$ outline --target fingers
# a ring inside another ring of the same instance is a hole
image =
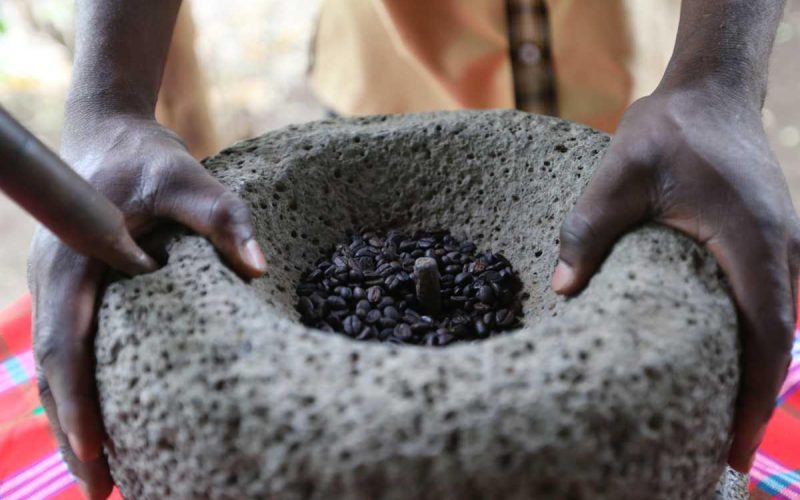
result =
[[[78,480],[82,489],[89,499],[105,499],[112,493],[113,483],[105,457],[101,455],[94,459],[84,462],[78,459],[73,452],[67,437],[64,433],[56,416],[58,412],[56,405],[49,387],[44,379],[39,378],[39,390],[41,402],[44,407],[64,460],[67,464],[71,472]]]
[[[266,262],[258,243],[254,238],[255,233],[250,217],[249,209],[244,202],[228,190],[203,169],[195,166],[180,169],[160,186],[157,198],[154,202],[156,214],[174,219],[209,238],[230,263],[235,270],[247,277],[258,277],[266,271]]]
[[[768,238],[743,238],[739,235],[710,241],[708,247],[714,255],[728,278],[736,298],[742,347],[741,378],[733,432],[734,436],[727,461],[732,468],[745,473],[749,470],[775,406],[778,394],[786,375],[791,358],[791,347],[795,323],[792,278],[786,253],[780,240]]]
[[[93,349],[94,315],[97,286],[103,269],[101,265],[65,250],[69,257],[55,258],[43,275],[51,278],[46,283],[38,284],[34,293],[35,300],[34,315],[34,344],[38,368],[47,384],[53,402],[52,407],[57,413],[48,415],[52,419],[56,419],[75,455],[82,461],[90,461],[100,457],[105,434],[99,410],[95,386]]]
[[[559,262],[553,275],[551,286],[559,294],[574,294],[583,288],[602,262],[616,240],[627,230],[644,219],[649,208],[647,181],[642,171],[612,148],[606,155],[586,189],[561,227]]]

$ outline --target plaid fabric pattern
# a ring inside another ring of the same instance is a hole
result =
[[[55,439],[49,429],[47,419],[38,397],[33,356],[31,348],[31,299],[26,295],[4,310],[0,310],[0,500],[43,500],[47,499],[70,500],[84,498],[74,478],[70,473],[60,453]],[[122,499],[116,489],[112,498]]]
[[[550,39],[547,7],[544,0],[506,0],[509,45],[512,67],[516,108],[527,112],[557,116],[557,108],[553,67],[550,46]]]
[[[83,498],[74,478],[70,475],[49,429],[46,417],[38,399],[31,349],[31,297],[25,296],[0,313],[0,500],[37,500],[52,499],[67,500]],[[753,499],[800,500],[800,330],[798,330],[793,351],[793,361],[786,381],[783,386],[775,413],[770,423],[750,474],[750,488]],[[116,489],[111,498],[121,499]]]

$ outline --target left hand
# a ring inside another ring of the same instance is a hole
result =
[[[635,225],[652,219],[692,236],[712,253],[728,278],[736,300],[743,351],[742,372],[734,426],[734,439],[728,456],[729,465],[742,472],[749,470],[787,372],[795,323],[796,286],[800,261],[800,225],[780,168],[771,152],[761,121],[760,108],[725,88],[711,85],[688,88],[658,89],[655,93],[634,103],[627,111],[606,154],[578,203],[562,225],[560,259],[551,284],[559,294],[575,294],[585,286],[619,237]]]

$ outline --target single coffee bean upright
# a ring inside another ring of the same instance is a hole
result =
[[[416,297],[422,309],[426,315],[435,316],[439,314],[441,310],[440,283],[440,279],[437,262],[434,258],[428,257],[419,257],[414,264],[414,273],[416,281]]]

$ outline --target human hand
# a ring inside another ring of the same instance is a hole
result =
[[[725,88],[709,84],[690,88],[661,88],[652,95],[634,103],[625,114],[616,135],[587,188],[561,227],[560,260],[552,278],[552,287],[559,294],[575,294],[585,286],[621,234],[645,220],[657,221],[687,234],[709,249],[726,275],[736,300],[743,351],[742,374],[728,464],[743,473],[749,470],[787,372],[795,323],[796,286],[800,261],[800,226],[782,173],[771,151],[761,122],[760,107]]]
[[[266,263],[254,235],[248,207],[237,197],[228,191],[191,157],[175,134],[157,124],[151,116],[132,114],[109,114],[76,107],[68,115],[63,144],[63,156],[82,176],[120,208],[131,233],[139,238],[164,220],[177,221],[210,239],[236,271],[246,277],[257,277],[265,271]],[[106,270],[102,263],[80,256],[60,242],[48,231],[39,228],[34,238],[29,263],[29,284],[34,300],[34,346],[41,399],[67,462],[90,498],[106,498],[113,485],[102,449],[106,437],[99,409],[94,374],[93,340],[99,287]]]

